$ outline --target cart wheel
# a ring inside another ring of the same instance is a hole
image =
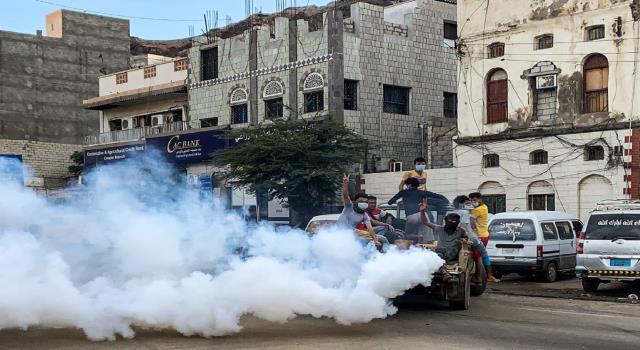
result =
[[[470,305],[470,298],[471,284],[470,277],[469,273],[465,273],[463,281],[464,285],[464,296],[463,300],[449,300],[449,307],[454,310],[468,310]]]

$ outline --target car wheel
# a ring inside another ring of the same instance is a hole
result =
[[[550,283],[556,281],[558,276],[557,266],[555,262],[550,262],[547,266],[542,275],[543,280]]]
[[[601,282],[599,279],[593,278],[582,278],[581,281],[583,289],[586,292],[596,292]]]

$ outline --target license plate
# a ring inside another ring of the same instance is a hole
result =
[[[615,267],[630,267],[631,264],[630,259],[610,259],[610,266]]]
[[[518,253],[519,249],[515,248],[503,248],[502,250],[502,254],[507,255],[513,255]]]

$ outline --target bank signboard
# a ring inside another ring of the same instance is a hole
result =
[[[129,159],[144,154],[145,150],[145,143],[136,143],[134,144],[130,144],[107,147],[96,149],[86,149],[84,152],[84,163],[85,167],[89,167],[100,164],[112,163],[111,162]]]
[[[224,149],[228,142],[224,137],[225,130],[208,130],[206,131],[192,132],[156,137],[147,137],[146,144],[148,153],[155,153],[164,158],[167,162],[179,164],[187,164],[210,160],[216,151]]]

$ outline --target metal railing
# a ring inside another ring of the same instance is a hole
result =
[[[188,121],[180,121],[178,122],[168,123],[156,126],[147,126],[124,130],[120,130],[85,136],[84,141],[84,145],[95,145],[131,141],[136,141],[148,136],[183,131],[190,129]]]

